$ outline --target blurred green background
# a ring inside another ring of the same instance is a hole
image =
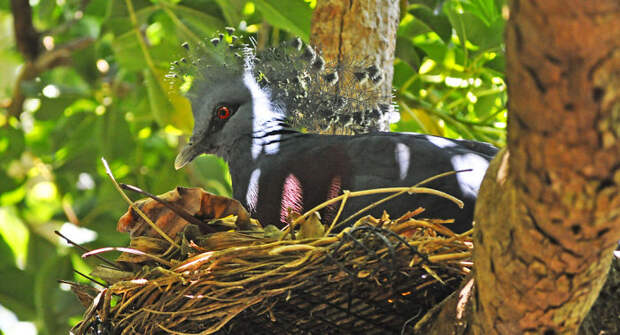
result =
[[[216,194],[229,195],[231,191],[226,164],[213,157],[203,156],[185,170],[175,171],[172,163],[192,124],[189,107],[163,83],[170,62],[182,54],[180,43],[204,40],[228,26],[237,27],[237,34],[256,37],[259,46],[275,45],[294,36],[309,39],[311,13],[317,1],[291,0],[150,0],[30,0],[34,25],[41,34],[43,52],[51,52],[79,40],[84,47],[69,54],[71,63],[44,70],[31,80],[18,80],[26,60],[16,47],[10,0],[0,1],[0,334],[65,334],[79,319],[83,310],[66,285],[57,283],[59,279],[84,282],[72,269],[88,274],[94,261],[81,259],[78,252],[59,240],[53,231],[58,230],[89,248],[126,245],[129,236],[115,232],[116,221],[128,208],[105,175],[100,159],[105,156],[119,181],[136,185],[156,194],[165,192],[176,186],[200,186]],[[422,1],[401,1],[402,17],[398,33],[394,82],[395,101],[399,106],[401,121],[391,126],[394,131],[414,131],[451,137],[476,139],[502,146],[505,140],[506,104],[503,31],[507,11],[505,0],[426,0]],[[26,99],[18,118],[8,110],[17,84]]]

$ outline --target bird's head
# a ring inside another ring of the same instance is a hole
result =
[[[230,73],[231,77],[222,77],[215,85],[204,90],[202,94],[195,97],[192,101],[194,121],[193,133],[189,141],[178,155],[175,161],[175,168],[180,169],[202,153],[225,155],[225,151],[232,146],[239,136],[250,135],[253,105],[251,92],[243,81],[243,75]]]
[[[209,44],[202,44],[191,47],[184,42],[183,46],[188,54],[179,60],[173,62],[170,78],[185,81],[191,87],[186,95],[191,102],[194,121],[193,132],[189,142],[178,155],[175,161],[175,168],[180,169],[201,154],[217,154],[223,158],[241,136],[251,136],[256,126],[256,113],[268,114],[271,109],[269,99],[264,97],[269,93],[257,84],[252,73],[252,50],[235,39],[231,41],[232,33],[212,39]]]
[[[172,64],[171,77],[175,80],[184,80],[192,85],[187,95],[191,101],[194,118],[194,129],[189,143],[177,156],[175,166],[178,170],[202,153],[214,153],[225,158],[237,140],[247,135],[252,138],[251,151],[254,159],[262,152],[270,152],[269,148],[261,147],[262,143],[275,143],[278,132],[289,125],[297,129],[316,129],[327,132],[344,128],[359,132],[375,129],[393,109],[389,97],[384,96],[375,86],[383,80],[383,75],[375,65],[363,66],[354,62],[336,64],[325,61],[316,50],[297,38],[278,47],[258,51],[240,42],[229,27],[226,34],[221,34],[207,43],[191,47],[186,43],[182,44],[188,54]]]

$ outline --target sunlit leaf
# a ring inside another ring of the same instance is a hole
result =
[[[222,11],[228,25],[236,26],[241,21],[243,8],[246,2],[245,0],[215,0],[220,7]]]
[[[504,22],[500,17],[496,17],[494,20],[487,23],[481,18],[481,14],[477,15],[470,12],[461,12],[453,0],[449,5],[445,7],[445,11],[459,38],[461,45],[468,41],[484,50],[497,47],[503,42],[503,32]]]
[[[186,132],[190,132],[193,126],[193,118],[191,112],[191,105],[188,99],[181,95],[179,89],[174,85],[178,85],[178,81],[172,83],[166,80],[166,73],[162,70],[156,70],[156,73],[148,69],[143,71],[151,109],[155,118],[160,125],[171,125]]]
[[[410,15],[407,15],[401,22],[398,29],[397,34],[399,37],[408,38],[412,38],[419,35],[432,31],[426,24]]]
[[[178,15],[180,20],[183,22],[186,27],[179,27],[178,32],[182,35],[190,35],[194,36],[199,40],[203,40],[213,35],[217,31],[221,31],[224,26],[223,21],[215,17],[185,6],[176,5],[169,8]],[[185,36],[187,39],[189,36]]]
[[[431,29],[439,35],[443,41],[447,43],[450,39],[452,34],[452,27],[448,18],[443,12],[434,12],[430,9],[424,6],[417,6],[409,10],[409,11],[415,18],[423,22]]]
[[[271,24],[279,28],[289,31],[307,41],[309,40],[310,26],[310,16],[312,11],[306,2],[299,0],[289,0],[285,1],[277,0],[257,0],[255,3],[257,7],[263,14],[266,20]]]
[[[112,48],[115,54],[115,58],[119,65],[126,70],[135,71],[141,70],[145,68],[145,60],[137,38],[134,31],[129,31],[116,38],[112,44]]]
[[[428,41],[416,43],[415,46],[423,50],[428,57],[437,63],[442,63],[446,55],[447,51],[447,46],[437,39],[433,41]]]
[[[130,19],[125,0],[110,0],[108,4],[107,13],[102,29],[106,32],[109,31],[117,35],[123,34],[133,29],[133,26]],[[148,18],[152,15],[152,13],[158,10],[158,7],[154,6],[149,0],[132,0],[132,4],[136,12],[136,16],[139,25],[144,24]]]

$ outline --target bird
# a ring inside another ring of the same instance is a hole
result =
[[[181,44],[187,53],[171,64],[168,79],[191,84],[186,94],[192,105],[194,128],[188,144],[182,148],[175,160],[175,169],[180,169],[201,154],[214,154],[224,159],[229,167],[234,198],[240,201],[253,217],[263,223],[285,228],[290,211],[301,213],[345,192],[387,187],[408,187],[441,173],[458,170],[469,170],[433,180],[425,186],[439,190],[461,199],[464,203],[463,210],[447,199],[427,194],[403,195],[371,209],[367,214],[379,217],[385,211],[395,217],[420,207],[425,208],[420,218],[455,219],[448,227],[457,234],[471,229],[475,203],[481,181],[490,161],[499,149],[488,143],[422,134],[384,131],[380,129],[395,112],[389,97],[384,96],[376,86],[384,79],[378,66],[352,61],[336,63],[326,62],[317,49],[296,38],[279,46],[259,51],[255,47],[242,43],[231,28],[200,45]],[[386,195],[349,198],[340,217],[345,218]],[[320,210],[321,221],[328,223],[334,218],[339,208],[337,203]],[[334,134],[335,129],[348,129],[351,133],[343,135]],[[314,132],[303,129],[320,129]]]

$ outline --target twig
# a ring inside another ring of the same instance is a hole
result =
[[[344,196],[338,211],[331,224],[327,231],[325,232],[324,236],[326,236],[331,232],[340,216],[348,199],[350,192],[349,190],[344,190],[343,193]]]
[[[366,211],[401,195],[407,192],[407,190],[404,190],[393,194],[373,203],[372,203],[353,214],[338,224],[337,226],[340,226],[351,220],[355,217]],[[414,185],[413,187],[417,187],[428,183],[434,180],[461,172],[468,172],[472,169],[465,169],[467,170],[450,171],[433,176],[422,181]],[[457,206],[458,204],[461,209],[463,206],[463,204],[457,202]]]
[[[74,242],[65,236],[61,233],[55,229],[54,233],[65,240],[68,244],[72,245],[77,248],[81,250],[82,252],[87,253],[92,251]],[[122,269],[122,266],[107,259],[102,256],[97,254],[95,257],[107,264],[117,269]]]
[[[455,197],[444,192],[429,188],[411,186],[413,187],[399,187],[381,188],[361,191],[351,192],[346,197],[354,197],[386,193],[397,193],[401,194],[405,193],[428,194],[436,195],[452,201],[461,208],[463,207],[463,202]],[[346,195],[342,195],[328,200],[319,205],[316,206],[294,220],[287,228],[284,232],[280,240],[284,239],[295,225],[303,220],[313,213],[325,207],[342,200]]]
[[[208,225],[204,225],[202,221],[195,217],[190,214],[184,209],[159,197],[141,189],[135,186],[122,183],[118,183],[120,187],[126,190],[132,191],[149,197],[165,206],[171,210],[176,214],[190,223],[200,226],[201,228],[205,228],[211,232],[216,232],[216,230]]]
[[[461,252],[457,253],[445,254],[437,255],[433,255],[428,257],[429,261],[433,263],[437,263],[442,262],[449,260],[458,260],[465,259],[471,257],[471,252]]]
[[[103,287],[107,288],[110,286],[108,285],[100,282],[89,276],[85,274],[80,272],[80,271],[73,269],[74,272],[83,277],[97,284],[102,286]]]
[[[131,208],[143,218],[151,227],[153,229],[171,244],[176,247],[180,249],[180,246],[171,238],[159,227],[148,218],[145,213],[140,210],[135,204],[125,193],[119,185],[117,181],[116,181],[106,160],[102,157],[101,159],[103,163],[106,173],[110,178],[117,189],[123,198],[127,201]]]
[[[152,259],[160,263],[169,267],[172,267],[172,263],[155,255],[149,254],[140,250],[131,248],[119,247],[105,247],[103,248],[96,249],[82,255],[81,258],[85,258],[96,255],[102,253],[112,251],[118,251],[131,254],[142,256]]]

